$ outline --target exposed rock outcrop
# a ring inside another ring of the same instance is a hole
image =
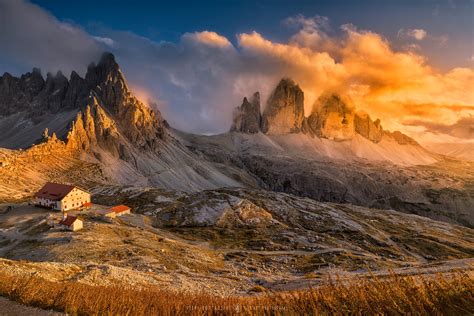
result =
[[[14,77],[7,73],[0,77],[0,116],[18,115],[24,113],[23,117],[27,120],[31,120],[33,126],[41,122],[52,132],[56,132],[59,138],[71,142],[70,148],[76,148],[88,149],[98,144],[102,147],[111,148],[119,147],[118,143],[114,146],[110,146],[110,137],[104,137],[110,132],[108,128],[110,124],[101,125],[106,121],[115,122],[117,135],[122,135],[122,142],[129,142],[138,147],[147,149],[156,148],[159,141],[166,138],[166,128],[160,113],[145,105],[132,95],[113,55],[109,53],[104,53],[98,64],[89,65],[85,78],[81,78],[76,72],[72,71],[69,81],[60,71],[55,75],[48,73],[45,81],[38,68],[18,78]],[[32,133],[30,144],[35,142],[40,135]],[[48,123],[53,116],[56,120],[53,124]],[[86,124],[84,132],[80,132],[82,124]],[[90,130],[90,126],[95,126],[99,130]],[[64,121],[58,122],[62,117]]]
[[[129,141],[138,146],[144,148],[154,148],[160,139],[164,139],[166,135],[164,124],[160,113],[151,109],[138,100],[130,91],[117,63],[116,63],[113,55],[109,53],[105,53],[102,57],[98,65],[91,64],[86,75],[85,84],[93,87],[87,105],[96,104],[101,107],[105,116],[110,116],[111,121],[116,121],[121,128],[120,131]]]
[[[260,130],[261,119],[260,106],[260,96],[259,92],[255,92],[252,97],[250,101],[245,97],[241,106],[235,108],[233,115],[233,123],[230,130],[232,132],[254,133],[258,133]]]
[[[383,137],[390,138],[397,142],[398,144],[403,145],[414,145],[419,146],[419,144],[412,138],[404,134],[399,131],[389,132],[391,131],[384,131],[383,133]]]
[[[268,134],[304,133],[336,141],[352,140],[358,134],[374,143],[379,143],[384,137],[402,144],[418,145],[414,140],[398,131],[392,133],[383,130],[379,119],[373,121],[368,114],[362,111],[356,111],[355,107],[349,97],[335,93],[323,93],[314,104],[310,115],[305,118],[304,107],[304,93],[292,79],[284,78],[279,83],[269,98],[263,114],[260,114],[260,96],[257,91],[250,100],[244,97],[242,105],[235,109],[233,115],[233,121],[230,132],[253,133],[261,132]]]
[[[268,100],[262,116],[262,124],[261,128],[264,133],[273,134],[283,134],[300,132],[304,121],[304,94],[300,87],[291,79],[287,78],[283,78],[273,92]]]
[[[29,100],[27,95],[20,87],[19,83],[19,79],[14,77],[10,73],[6,73],[0,77],[0,116],[6,116],[11,114],[18,110],[21,111],[26,109]]]
[[[25,94],[28,100],[31,101],[42,89],[45,83],[45,82],[41,74],[41,70],[37,68],[33,68],[33,70],[31,73],[27,73],[21,76],[18,82],[19,87],[21,91]]]
[[[333,140],[339,141],[352,139],[355,133],[354,122],[354,109],[350,102],[337,94],[325,94],[320,96],[313,106],[312,112],[308,118],[308,124],[309,130],[319,137],[327,138]]]
[[[87,106],[85,110],[78,113],[76,118],[73,122],[67,138],[67,147],[73,150],[84,150],[86,151],[98,145],[102,148],[107,150],[113,154],[118,155],[118,149],[120,141],[120,136],[115,122],[110,118],[102,107],[98,103],[97,99],[93,96],[91,104]]]
[[[214,224],[219,227],[235,228],[246,227],[250,227],[261,228],[275,223],[271,214],[266,210],[256,205],[249,200],[243,199],[231,207],[224,210],[222,214]]]
[[[59,71],[55,76],[50,73],[47,74],[47,78],[43,87],[38,96],[36,101],[41,106],[36,110],[39,112],[44,111],[48,111],[52,113],[56,113],[61,110],[64,110],[63,105],[63,101],[69,84],[68,79]]]
[[[361,111],[357,112],[354,118],[354,123],[355,131],[359,134],[375,143],[380,142],[383,136],[384,132],[379,119],[372,121],[370,117],[367,113]]]

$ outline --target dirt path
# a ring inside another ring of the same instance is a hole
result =
[[[53,311],[49,311],[37,308],[26,306],[10,300],[4,297],[0,297],[0,316],[16,316],[20,315],[37,316],[52,316],[67,315],[65,314]]]

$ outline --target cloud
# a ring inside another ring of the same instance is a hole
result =
[[[93,36],[93,39],[100,43],[102,43],[110,47],[113,47],[115,42],[111,39],[107,37],[105,37]]]
[[[447,35],[441,35],[437,36],[428,34],[427,30],[421,29],[403,29],[403,28],[398,31],[397,36],[399,39],[410,40],[414,40],[419,42],[428,40],[438,45],[442,45],[446,44],[449,39]],[[417,45],[415,44],[410,44],[413,45]]]
[[[198,43],[207,45],[211,46],[215,46],[221,48],[232,48],[232,45],[229,40],[225,37],[218,34],[214,32],[207,31],[203,31],[201,32],[187,33],[183,35],[183,39],[188,39],[194,41]]]
[[[426,35],[427,37],[427,33],[425,30],[421,29],[412,29],[407,31],[407,35],[415,39],[420,41],[421,40],[425,39]]]
[[[64,72],[76,70],[83,74],[89,62],[98,58],[102,50],[99,44],[88,34],[78,27],[58,20],[49,13],[37,6],[28,2],[20,0],[2,0],[0,4],[0,60],[4,64],[8,64],[11,71],[17,69],[24,71],[40,65],[45,71],[56,71],[60,69]]]
[[[400,38],[409,38],[414,39],[420,41],[426,38],[428,34],[427,33],[424,29],[400,29],[398,32],[397,36]]]
[[[470,116],[466,117],[462,117],[453,124],[445,124],[427,121],[420,120],[408,121],[404,123],[405,125],[418,126],[422,126],[429,132],[436,134],[444,134],[463,139],[474,139],[474,116]]]
[[[2,1],[0,5],[0,20],[13,24],[11,28],[0,28],[0,65],[18,64],[27,67],[40,66],[47,70],[62,69],[66,71],[85,68],[91,61],[97,60],[102,50],[107,49],[114,53],[134,92],[143,98],[155,100],[167,120],[176,128],[196,133],[214,133],[226,131],[230,126],[233,108],[241,103],[243,97],[260,90],[263,104],[280,79],[285,76],[292,77],[305,91],[305,111],[309,113],[316,98],[326,90],[339,91],[350,96],[358,109],[367,111],[374,118],[380,118],[385,129],[398,129],[412,134],[424,130],[427,122],[441,122],[446,125],[452,125],[462,118],[474,115],[474,68],[455,68],[443,73],[431,67],[417,49],[395,51],[388,40],[379,34],[348,24],[341,26],[339,36],[332,35],[327,18],[296,16],[285,20],[283,24],[294,32],[286,41],[276,42],[255,31],[237,34],[235,46],[227,37],[210,30],[185,33],[175,42],[156,42],[129,32],[96,27],[93,36],[74,25],[59,21],[37,6],[21,1]],[[405,122],[418,123],[410,125]]]

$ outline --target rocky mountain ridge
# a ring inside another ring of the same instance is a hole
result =
[[[169,128],[158,111],[152,110],[133,96],[112,54],[104,54],[99,63],[90,65],[84,79],[73,72],[69,80],[60,74],[42,79],[38,69],[17,79],[7,74],[0,78],[0,147],[29,149],[2,151],[1,178],[6,184],[0,187],[0,199],[23,199],[39,187],[42,182],[60,179],[77,182],[79,177],[90,184],[104,183],[129,184],[140,187],[154,187],[189,192],[228,187],[256,188],[285,192],[318,200],[394,209],[470,226],[474,223],[473,217],[472,172],[466,163],[447,160],[426,150],[401,132],[390,133],[382,129],[380,121],[372,121],[368,115],[357,111],[346,97],[334,94],[323,94],[315,104],[309,116],[304,115],[304,93],[292,79],[283,79],[269,98],[265,110],[261,114],[260,95],[256,93],[236,109],[231,133],[209,136],[187,134]],[[13,102],[21,110],[12,113],[9,102]],[[91,170],[81,175],[76,170]]]
[[[25,151],[40,150],[41,144],[57,138],[57,146],[61,147],[73,158],[99,165],[108,181],[115,183],[130,183],[171,188],[184,191],[207,189],[225,186],[240,186],[245,179],[235,180],[231,176],[237,172],[227,170],[225,174],[213,165],[194,154],[172,137],[159,111],[148,107],[135,97],[128,87],[125,79],[113,55],[109,53],[104,53],[98,64],[90,64],[84,79],[73,72],[69,81],[61,73],[56,76],[49,75],[44,82],[38,69],[17,79],[5,73],[0,79],[0,107],[3,114],[0,117],[0,146],[12,149],[27,148]],[[15,104],[21,110],[16,113],[10,111],[10,102],[16,101],[22,105]],[[11,165],[5,168],[18,168]],[[52,133],[54,137],[47,137]],[[29,85],[33,81],[37,83]]]
[[[166,132],[162,117],[158,110],[153,110],[149,108],[132,95],[112,53],[105,53],[97,65],[93,63],[89,65],[85,78],[81,78],[76,72],[72,72],[69,81],[60,71],[55,75],[48,73],[45,81],[39,69],[35,69],[31,72],[16,78],[7,73],[0,77],[0,116],[6,117],[24,112],[23,119],[33,121],[25,125],[41,125],[41,119],[48,120],[49,115],[60,116],[66,113],[77,113],[72,120],[70,115],[66,117],[59,128],[49,127],[50,132],[55,132],[59,138],[67,142],[70,148],[89,149],[93,146],[102,144],[101,140],[109,147],[112,139],[120,133],[129,141],[143,148],[155,148],[158,140],[166,138]],[[38,135],[32,134],[26,147],[35,142]]]
[[[289,78],[282,78],[270,96],[262,113],[260,113],[260,97],[256,103],[249,103],[245,97],[242,104],[235,109],[231,132],[254,133],[262,132],[271,135],[279,135],[293,133],[300,133],[307,134],[313,137],[324,138],[337,141],[353,140],[356,134],[360,135],[374,143],[380,142],[384,137],[395,141],[400,144],[407,144],[418,145],[416,141],[399,131],[391,132],[383,130],[379,119],[373,121],[368,114],[362,111],[357,111],[349,98],[336,93],[324,93],[316,101],[309,116],[305,117],[304,108],[304,94],[299,85]],[[254,96],[260,94],[256,92]]]

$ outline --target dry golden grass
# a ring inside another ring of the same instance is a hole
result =
[[[72,314],[89,315],[229,315],[237,314],[260,315],[357,314],[363,315],[386,314],[410,314],[415,315],[438,314],[466,315],[474,313],[474,279],[466,273],[458,272],[445,276],[439,275],[432,277],[402,277],[394,275],[388,278],[359,279],[350,281],[338,281],[330,280],[328,284],[311,290],[277,293],[266,293],[259,296],[237,297],[219,297],[203,294],[178,294],[153,288],[141,289],[95,286],[74,282],[52,282],[34,276],[26,279],[0,272],[0,294],[27,305],[62,311]]]

